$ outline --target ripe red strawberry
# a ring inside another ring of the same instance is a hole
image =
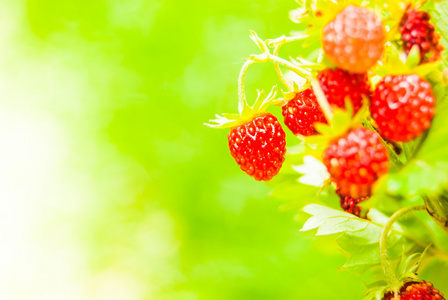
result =
[[[350,73],[344,70],[338,68],[336,69],[326,69],[319,72],[317,78],[319,81],[322,89],[329,103],[338,107],[343,108],[345,107],[345,99],[348,97],[351,101],[353,105],[355,114],[361,107],[362,105],[363,96],[368,97],[370,96],[370,84],[366,73],[358,74],[354,73]]]
[[[296,94],[294,98],[288,101],[289,102],[282,107],[282,112],[286,126],[295,134],[306,136],[317,134],[314,125],[315,122],[327,123],[324,115],[320,109],[312,88],[309,88]]]
[[[232,128],[228,135],[228,141],[231,154],[244,172],[258,180],[268,181],[279,172],[283,162],[286,149],[285,133],[283,130],[276,117],[269,113],[264,113],[254,116],[251,120],[247,122]]]
[[[417,282],[409,282],[404,284],[401,288],[398,295],[397,300],[445,300],[444,296],[440,292],[440,291],[434,288],[432,283],[423,281]],[[395,296],[393,292],[387,292],[381,300],[394,300]]]
[[[356,128],[347,133],[347,134],[331,143],[325,151],[323,157],[323,161],[327,168],[333,181],[338,186],[340,195],[349,196],[354,199],[359,199],[371,195],[371,188],[375,181],[383,174],[387,172],[389,168],[388,155],[386,148],[381,142],[377,134],[364,128]]]
[[[435,111],[435,100],[430,83],[415,74],[409,75],[387,76],[382,79],[374,90],[371,102],[370,110],[373,118],[376,122],[383,136],[394,141],[408,141],[418,136],[425,130],[429,128]]]
[[[400,25],[401,39],[403,42],[406,53],[409,53],[413,46],[417,45],[420,51],[422,62],[431,61],[435,61],[441,58],[441,53],[443,50],[443,46],[439,43],[440,35],[436,33],[434,27],[430,22],[430,16],[427,12],[415,10],[409,6],[402,19]],[[429,56],[425,56],[428,54],[429,52]]]
[[[361,208],[357,205],[361,202],[369,199],[369,196],[358,199],[355,199],[349,196],[346,196],[340,195],[340,203],[341,207],[344,211],[360,217],[361,212]]]
[[[353,74],[341,69],[325,69],[318,73],[317,78],[327,99],[330,104],[341,108],[345,108],[345,100],[348,96],[352,101],[355,112],[359,110],[362,105],[363,95],[369,98],[370,92],[370,85],[366,74]],[[315,95],[311,87],[296,94],[295,97],[282,107],[282,113],[284,117],[285,123],[290,130],[295,134],[306,136],[317,134],[314,125],[315,122],[326,123],[326,120],[320,108]]]
[[[375,15],[375,14],[366,8],[349,5],[337,15],[335,19],[326,25],[323,30],[322,43],[324,52],[331,61],[341,68],[354,73],[364,73],[374,66],[381,57],[384,49],[384,42],[385,36],[383,26],[381,22]]]

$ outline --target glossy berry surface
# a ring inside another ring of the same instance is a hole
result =
[[[387,138],[394,141],[408,141],[419,136],[422,132],[430,127],[431,120],[435,112],[435,100],[430,83],[415,74],[409,75],[387,76],[381,80],[375,89],[372,96],[370,109],[372,117],[376,122],[382,135]]]
[[[381,57],[384,49],[384,42],[385,36],[383,26],[381,22],[374,13],[365,8],[349,5],[344,10],[337,15],[335,19],[327,24],[323,29],[322,44],[324,52],[331,61],[335,63],[338,67],[354,73],[364,73],[374,66]]]
[[[427,282],[423,281],[417,282],[409,282],[404,284],[400,289],[397,299],[400,300],[445,300],[444,296],[440,292],[439,290],[435,289],[432,283]],[[394,292],[387,292],[383,298],[383,300],[391,300],[395,299]]]
[[[418,46],[420,53],[423,62],[430,61],[434,61],[440,59],[443,48],[439,41],[440,39],[440,35],[436,33],[434,27],[430,21],[430,15],[426,12],[408,8],[401,21],[400,25],[401,39],[403,42],[406,53],[409,53],[413,46]]]
[[[312,89],[309,88],[296,94],[295,97],[282,107],[282,113],[284,117],[284,121],[286,125],[295,135],[299,134],[305,136],[313,135],[317,133],[313,124],[316,122],[327,123],[324,115],[320,109],[315,95]]]
[[[378,135],[372,131],[362,128],[357,128],[352,130],[347,134],[332,142],[324,152],[323,161],[327,168],[332,180],[338,187],[338,193],[343,196],[348,196],[354,199],[359,199],[371,195],[371,187],[380,176],[389,170],[388,154],[385,146],[381,143]]]
[[[286,150],[285,133],[282,128],[276,117],[269,113],[265,113],[256,116],[248,122],[232,128],[228,135],[229,148],[231,154],[244,172],[258,180],[268,181],[278,173],[283,163]]]
[[[319,81],[322,89],[329,103],[338,107],[343,108],[345,107],[345,100],[348,96],[353,105],[355,114],[361,107],[363,102],[363,96],[369,98],[370,94],[370,84],[366,73],[351,73],[338,68],[336,69],[326,69],[319,72],[317,78]]]

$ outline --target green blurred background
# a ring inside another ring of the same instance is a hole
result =
[[[296,7],[295,1],[251,0],[225,1],[125,0],[3,0],[0,4],[0,137],[2,141],[0,163],[0,198],[4,208],[0,213],[0,299],[163,299],[360,299],[364,291],[363,278],[338,269],[346,260],[331,238],[317,241],[310,233],[299,233],[300,225],[294,219],[295,211],[280,212],[280,202],[268,197],[269,189],[240,171],[227,151],[226,130],[213,130],[201,125],[216,113],[237,111],[237,76],[245,57],[258,51],[248,37],[249,29],[256,30],[262,38],[274,38],[298,28],[288,18],[288,11]],[[255,65],[248,73],[248,98],[254,100],[256,88],[269,89],[276,82],[272,66]],[[285,50],[298,54],[302,50],[296,45]]]

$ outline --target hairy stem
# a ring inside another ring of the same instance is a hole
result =
[[[293,87],[286,79],[280,68],[280,66],[278,62],[273,62],[274,68],[277,74],[277,75],[283,84],[287,89],[289,91],[293,90]],[[280,48],[282,44],[281,45],[280,43],[276,45],[273,51],[273,55],[277,56]]]
[[[330,123],[333,117],[333,113],[331,108],[322,90],[318,81],[314,79],[310,81],[319,105],[328,123]],[[275,55],[267,53],[265,53],[265,59],[273,62],[278,65],[282,65],[292,71],[303,77],[307,78],[311,78],[312,72],[306,69],[296,66],[290,62]]]
[[[311,82],[312,87],[317,100],[320,107],[328,123],[331,124],[331,120],[333,119],[333,113],[329,103],[328,102],[323,91],[322,90],[320,84],[316,79],[312,79]]]
[[[239,113],[241,114],[245,105],[247,105],[247,102],[245,92],[245,77],[248,70],[251,65],[255,63],[255,61],[251,60],[247,60],[243,65],[240,71],[238,81],[238,97],[239,101],[238,106]]]
[[[411,206],[403,208],[398,211],[392,215],[384,227],[381,233],[379,244],[380,250],[380,258],[382,267],[387,280],[389,283],[393,284],[397,283],[397,279],[395,275],[394,271],[387,257],[387,238],[390,231],[393,225],[398,219],[407,214],[416,211],[422,211],[426,210],[425,205],[414,205],[416,206]]]
[[[303,40],[303,36],[295,37],[289,37],[281,36],[283,37],[273,40],[267,41],[268,45],[273,46],[271,45],[275,45],[273,52],[273,56],[278,56],[279,51],[281,46],[285,45],[284,44],[296,41]],[[280,68],[279,62],[275,61],[274,60],[273,65],[278,77],[285,86],[287,89],[289,91],[293,90],[293,85],[288,82],[285,77]]]
[[[268,53],[266,53],[267,60],[269,60],[273,62],[283,66],[292,71],[303,77],[307,78],[311,76],[311,71],[307,70],[307,69],[296,66],[292,63],[289,61],[272,54]]]

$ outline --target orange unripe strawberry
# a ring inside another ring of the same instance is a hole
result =
[[[374,66],[381,57],[384,49],[385,35],[383,26],[379,18],[372,12],[366,8],[356,6],[352,5],[348,5],[345,9],[338,14],[335,19],[327,24],[323,29],[322,44],[324,52],[328,58],[338,66],[338,67],[353,73],[364,73]]]

